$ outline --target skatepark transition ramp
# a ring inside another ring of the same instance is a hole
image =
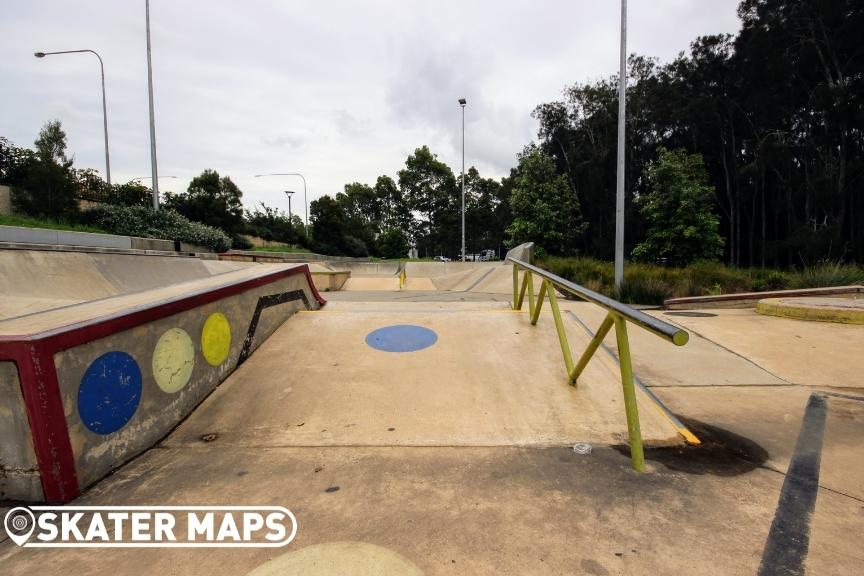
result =
[[[0,500],[68,501],[109,472],[161,440],[293,313],[318,308],[325,303],[315,288],[307,265],[240,264],[166,255],[135,255],[127,253],[0,250],[0,291],[3,295],[0,325]]]

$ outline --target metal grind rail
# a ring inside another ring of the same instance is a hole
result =
[[[521,310],[527,292],[531,325],[536,325],[542,305],[548,296],[567,372],[572,385],[576,385],[579,377],[613,326],[615,330],[628,431],[632,465],[638,471],[645,471],[644,456],[627,327],[628,322],[648,331],[678,346],[686,345],[690,336],[685,330],[656,318],[521,260],[507,257],[513,265],[513,310]],[[607,315],[577,362],[574,363],[557,298],[556,289],[597,305],[607,311]],[[534,274],[543,280],[535,299],[533,278]],[[523,270],[521,282],[518,275]]]

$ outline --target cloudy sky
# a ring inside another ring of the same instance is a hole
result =
[[[530,113],[537,104],[558,98],[565,84],[589,81],[617,71],[620,2],[613,0],[447,0],[427,3],[413,0],[298,1],[282,0],[151,0],[151,26],[159,172],[162,190],[184,191],[189,179],[209,167],[229,176],[242,188],[247,207],[261,201],[287,209],[282,189],[302,190],[302,182],[293,178],[254,178],[255,173],[302,172],[308,181],[309,200],[340,191],[346,182],[373,182],[379,174],[395,175],[409,153],[425,143],[456,171],[460,164],[460,97],[466,97],[466,161],[486,176],[506,176],[518,153],[537,133]],[[97,59],[90,54],[34,58],[33,52],[91,48],[101,54],[105,63],[112,176],[115,183],[150,174],[145,37],[144,0],[2,0],[0,31],[0,135],[29,147],[46,119],[61,119],[77,166],[105,169]],[[628,51],[671,60],[698,35],[737,32],[736,0],[629,0]],[[293,206],[295,214],[303,200],[299,194]]]

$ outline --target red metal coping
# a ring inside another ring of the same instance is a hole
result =
[[[314,284],[307,264],[301,265],[207,290],[170,298],[160,302],[136,307],[129,310],[29,335],[0,336],[0,361],[13,361],[17,367],[19,382],[27,412],[45,500],[67,502],[81,493],[53,356],[58,352],[156,320],[256,288],[301,273],[305,275],[311,292],[320,305],[326,304]]]

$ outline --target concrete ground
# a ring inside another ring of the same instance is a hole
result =
[[[645,395],[638,396],[645,436],[661,445],[647,450],[648,474],[633,472],[627,454],[613,339],[607,339],[611,354],[599,351],[576,389],[568,386],[549,309],[532,328],[525,314],[506,310],[507,295],[465,291],[393,292],[328,292],[329,304],[320,312],[301,313],[290,320],[163,442],[88,491],[76,505],[213,504],[269,504],[289,507],[299,519],[297,539],[285,549],[31,550],[0,542],[0,565],[4,574],[32,574],[36,569],[91,574],[371,574],[594,574],[864,574],[860,536],[864,531],[864,408],[858,370],[864,328],[759,316],[748,310],[712,310],[710,316],[677,316],[652,312],[691,331],[691,343],[680,349],[635,327],[630,331],[635,374],[703,440],[700,446],[681,446]],[[419,352],[393,354],[369,349],[363,340],[368,331],[389,324],[419,324],[437,331],[437,344]],[[603,315],[589,303],[562,302],[571,349],[579,353]],[[816,450],[798,435],[815,393],[824,395],[824,432]],[[575,441],[591,441],[594,451],[582,456],[571,449]],[[800,505],[809,497],[815,502],[811,513]]]

